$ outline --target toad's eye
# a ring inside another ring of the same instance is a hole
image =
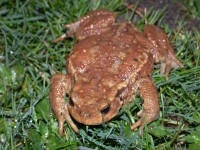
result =
[[[120,99],[120,101],[123,101],[123,98],[121,94],[122,94],[122,93],[125,89],[126,88],[122,88],[118,90],[116,96],[117,97],[121,98]]]
[[[73,107],[74,107],[74,103],[71,97],[69,99],[69,104]]]
[[[110,105],[105,108],[101,110],[102,115],[103,114],[107,114],[108,113],[110,109]]]

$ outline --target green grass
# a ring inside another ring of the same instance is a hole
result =
[[[184,66],[182,69],[173,70],[170,74],[168,82],[159,73],[159,66],[156,64],[153,78],[159,91],[160,101],[160,118],[145,128],[143,137],[138,137],[138,131],[130,131],[130,121],[136,119],[136,113],[141,107],[141,100],[139,96],[136,99],[128,108],[122,110],[118,116],[113,119],[108,123],[98,126],[87,126],[78,123],[80,134],[75,134],[69,126],[65,123],[65,133],[61,138],[58,134],[58,124],[56,119],[50,108],[49,97],[50,78],[57,70],[65,73],[65,58],[74,44],[73,38],[68,40],[54,44],[51,41],[66,31],[62,31],[62,25],[76,20],[85,14],[86,12],[100,8],[108,9],[125,15],[127,19],[134,21],[135,13],[127,10],[120,1],[116,0],[107,1],[89,0],[71,0],[65,1],[37,0],[21,1],[1,0],[0,5],[0,109],[0,149],[75,149],[79,147],[82,150],[99,149],[187,149],[191,149],[199,148],[200,144],[200,43],[200,34],[197,30],[191,31],[187,31],[184,27],[184,23],[179,20],[179,25],[176,29],[172,30],[166,24],[162,24],[162,17],[163,11],[153,11],[153,9],[148,13],[135,25],[141,30],[146,22],[161,26],[169,36],[175,48],[177,56]]]
[[[184,7],[182,11],[186,11],[188,13],[185,13],[189,16],[187,17],[200,18],[200,1],[198,0],[176,0],[182,3]]]

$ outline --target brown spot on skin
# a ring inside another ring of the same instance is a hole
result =
[[[139,60],[137,58],[133,58],[133,61],[137,62]]]

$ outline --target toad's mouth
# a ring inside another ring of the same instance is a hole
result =
[[[75,107],[69,103],[68,104],[68,108],[71,115],[77,122],[87,125],[99,125],[105,122],[107,122],[118,114],[119,109],[121,108],[122,102],[117,98],[111,102],[111,104],[102,110],[98,110],[96,106],[94,105],[86,106],[85,108],[87,109],[80,109]],[[85,111],[82,111],[83,110]]]

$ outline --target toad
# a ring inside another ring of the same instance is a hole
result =
[[[138,92],[143,100],[143,109],[137,113],[139,119],[135,124],[131,125],[131,129],[133,130],[138,127],[140,132],[141,133],[145,125],[150,123],[159,117],[159,102],[157,90],[151,78],[155,63],[161,63],[161,73],[167,77],[171,69],[181,67],[183,66],[175,56],[173,48],[168,39],[167,35],[159,28],[153,25],[145,25],[143,34],[136,27],[128,22],[124,22],[120,23],[116,22],[116,17],[115,13],[105,10],[97,10],[89,13],[81,18],[77,21],[63,26],[69,29],[67,33],[53,41],[57,42],[71,36],[75,36],[77,41],[66,60],[67,63],[66,68],[67,72],[66,74],[58,73],[54,74],[51,79],[50,94],[50,100],[51,106],[57,117],[59,124],[59,134],[62,135],[63,131],[63,126],[65,121],[72,127],[74,131],[78,133],[79,131],[72,118],[78,122],[87,125],[98,125],[107,122],[117,115],[121,107],[126,105],[133,100]],[[67,94],[69,100],[66,103],[65,98]]]

